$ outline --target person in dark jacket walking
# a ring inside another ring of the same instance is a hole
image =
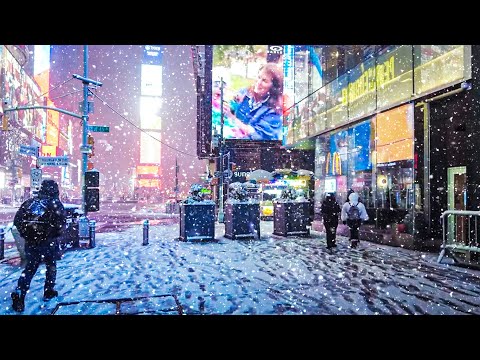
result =
[[[47,228],[44,233],[32,234],[27,232],[24,225],[27,212],[31,204],[34,202],[35,198],[31,198],[22,203],[14,218],[14,224],[25,239],[25,245],[26,265],[18,281],[15,291],[11,293],[12,303],[13,309],[17,312],[23,312],[25,297],[30,287],[31,282],[41,263],[45,262],[46,270],[43,301],[47,301],[59,294],[54,288],[56,280],[56,265],[58,245],[58,237],[64,232],[66,221],[66,215],[64,207],[59,198],[59,191],[58,184],[53,180],[43,180],[37,196],[41,203],[45,208],[45,216],[49,219]]]
[[[324,225],[326,233],[327,249],[329,249],[336,246],[336,233],[339,221],[339,216],[341,212],[340,206],[336,200],[334,194],[328,193],[322,203],[321,207],[321,211]]]

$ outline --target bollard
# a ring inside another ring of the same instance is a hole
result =
[[[89,233],[90,237],[89,248],[93,248],[96,246],[95,241],[95,234],[96,228],[95,230],[96,225],[96,221],[95,220],[91,220],[89,223]]]
[[[0,226],[0,260],[4,259],[4,251],[5,233],[6,233],[5,228],[4,226]]]
[[[149,221],[147,218],[143,223],[143,241],[142,245],[148,245],[149,231]]]

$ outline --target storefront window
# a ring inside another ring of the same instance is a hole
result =
[[[382,219],[387,223],[394,224],[402,224],[401,228],[412,229],[415,200],[414,171],[414,146],[413,123],[413,104],[407,104],[377,115],[375,124],[376,130],[376,202],[375,207],[380,210]]]
[[[320,191],[322,195],[326,192],[332,192],[336,194],[337,199],[341,202],[345,201],[349,189],[354,189],[360,196],[367,207],[373,206],[372,181],[372,169],[371,150],[373,142],[373,134],[371,131],[371,122],[368,120],[353,127],[322,136],[317,138],[316,147],[316,154],[315,173],[316,179],[320,179],[317,185],[316,191]]]
[[[372,168],[371,151],[374,139],[371,129],[371,121],[367,120],[349,129],[348,134],[349,143],[348,148],[348,189],[352,189],[357,192],[367,208],[373,207],[372,178]]]

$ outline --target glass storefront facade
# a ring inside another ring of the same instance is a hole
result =
[[[396,46],[382,46],[375,54],[365,53],[363,61],[350,69],[344,69],[345,58],[336,60],[340,63],[335,67],[331,63],[329,58],[337,56],[324,49],[325,57],[320,60],[321,68],[315,65],[309,52],[315,52],[317,58],[319,51],[312,47],[298,50],[294,58],[295,77],[294,108],[289,112],[285,122],[288,126],[286,138],[287,145],[293,145],[304,138],[311,137],[358,120],[377,112],[386,110],[471,78],[471,45],[406,45]],[[327,82],[328,66],[335,68],[338,76]],[[319,73],[324,77],[319,80]]]
[[[316,207],[319,207],[325,193],[334,193],[341,204],[346,200],[348,190],[353,189],[359,194],[367,209],[377,209],[394,212],[395,217],[399,222],[413,217],[413,210],[415,206],[415,191],[419,192],[414,183],[414,167],[413,104],[407,104],[374,116],[347,128],[338,129],[321,135],[316,138],[315,174],[316,181],[315,185]],[[409,230],[414,231],[410,226]]]
[[[417,157],[415,150],[415,141],[414,132],[414,100],[471,78],[471,45],[391,45],[380,47],[374,52],[363,46],[363,57],[360,50],[355,53],[357,57],[342,57],[325,48],[321,51],[313,47],[318,57],[322,55],[323,81],[321,88],[313,89],[310,85],[308,97],[304,94],[305,86],[302,87],[302,100],[295,94],[295,106],[287,118],[287,146],[292,146],[307,138],[315,138],[315,210],[317,214],[325,193],[333,192],[340,203],[344,202],[349,188],[358,192],[370,215],[370,223],[379,228],[398,223],[399,231],[413,235],[415,211],[423,209],[421,190],[416,177]],[[309,69],[309,81],[305,81],[302,72],[302,84],[318,84],[318,72],[313,63],[305,67],[305,60],[301,67]],[[335,79],[326,69],[336,55],[338,59]]]

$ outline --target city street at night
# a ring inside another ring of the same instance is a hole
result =
[[[0,314],[3,318],[30,315],[58,319],[63,315],[227,315],[301,315],[440,315],[480,315],[480,125],[480,45],[326,45],[320,37],[317,45],[275,42],[252,44],[88,44],[0,45]]]

